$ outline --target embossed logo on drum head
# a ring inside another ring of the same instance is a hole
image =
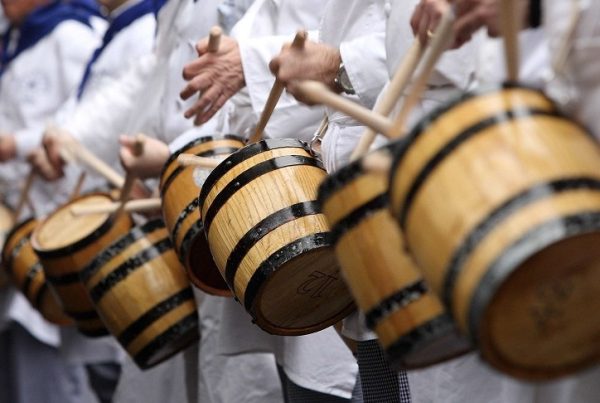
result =
[[[314,271],[309,275],[307,280],[300,285],[297,289],[297,295],[307,295],[312,298],[322,298],[327,289],[336,281],[339,279],[323,272],[318,271]]]

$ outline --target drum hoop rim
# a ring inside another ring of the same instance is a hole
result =
[[[185,167],[181,166],[174,169],[170,175],[163,181],[162,175],[160,178],[161,180],[159,186],[161,198],[164,198],[164,196],[168,191],[169,187],[186,168],[194,168],[192,167]],[[241,148],[229,147],[218,147],[220,148],[211,149],[201,152],[192,154],[201,157],[208,157],[222,155],[215,153],[215,150],[228,151],[235,152]]]
[[[6,248],[8,247],[9,241],[15,234],[32,221],[36,221],[35,217],[31,216],[23,220],[18,223],[6,234],[5,238],[5,242],[2,249],[0,256],[1,256],[3,261],[6,254]],[[34,226],[28,236],[30,236],[35,228]]]
[[[553,107],[553,112],[559,115],[555,102],[544,93],[541,89],[534,86],[508,81],[498,85],[486,86],[488,87],[461,93],[452,98],[446,103],[437,107],[423,117],[408,133],[405,137],[396,141],[397,147],[394,152],[393,159],[388,178],[390,184],[394,183],[395,174],[411,146],[426,130],[430,126],[441,117],[457,106],[474,98],[505,90],[523,89],[540,94],[548,99]],[[390,193],[390,200],[392,200],[391,189],[391,185],[388,190]]]
[[[166,170],[172,162],[176,160],[179,155],[192,148],[198,145],[206,143],[210,141],[223,140],[237,140],[243,143],[245,142],[244,138],[240,136],[234,134],[218,135],[209,135],[200,137],[190,141],[181,147],[171,154],[164,164],[162,168],[159,176],[161,184],[158,186],[162,189],[162,179],[164,175]]]
[[[109,214],[102,224],[89,234],[73,243],[58,248],[46,249],[42,249],[38,243],[36,236],[38,232],[56,212],[67,208],[78,201],[91,196],[103,196],[112,201],[113,199],[109,194],[100,192],[95,192],[82,195],[63,204],[55,210],[47,217],[38,224],[31,235],[31,244],[36,254],[41,258],[59,258],[70,254],[88,246],[110,230],[114,224],[116,218],[113,214]],[[132,218],[128,216],[129,220]]]
[[[260,162],[241,172],[228,183],[216,196],[204,215],[202,213],[203,202],[202,193],[206,187],[203,187],[199,201],[200,216],[204,223],[205,232],[208,236],[214,219],[231,198],[235,196],[239,189],[249,185],[259,178],[270,173],[283,168],[306,166],[324,170],[321,161],[311,156],[291,155],[274,156],[267,160]],[[282,166],[278,165],[282,161],[287,161],[288,165]],[[236,187],[235,182],[242,185]]]
[[[308,152],[312,155],[309,145],[305,142],[297,139],[265,139],[255,143],[246,146],[240,149],[221,162],[210,174],[205,181],[199,196],[201,211],[207,196],[219,179],[236,166],[246,160],[267,151],[282,148],[301,148]]]

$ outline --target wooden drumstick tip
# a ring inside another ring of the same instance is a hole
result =
[[[58,147],[58,152],[60,157],[65,163],[70,164],[75,163],[76,159],[75,154],[73,150],[69,145],[65,143],[61,143]]]
[[[204,157],[200,157],[190,154],[182,154],[177,157],[178,164],[184,167],[192,166],[213,169],[222,163],[222,159],[216,159]]]
[[[214,53],[218,52],[223,31],[221,27],[219,26],[214,26],[209,30],[209,35],[208,52],[213,53]]]
[[[331,92],[328,87],[324,84],[320,82],[312,80],[304,80],[302,81],[298,81],[294,83],[294,84],[300,93],[311,102],[320,103],[322,99],[321,95]]]
[[[125,212],[130,212],[128,213],[151,211],[157,210],[161,208],[161,198],[151,198],[149,199],[138,199],[129,201],[123,204],[120,202],[106,203],[82,205],[77,205],[70,207],[70,211],[73,216],[114,213],[120,209]]]
[[[392,157],[389,152],[383,151],[376,151],[365,156],[362,161],[362,168],[366,171],[373,174],[383,175],[387,175],[390,171],[393,162]]]
[[[309,80],[294,83],[299,92],[308,100],[317,104],[323,104],[342,112],[365,125],[386,136],[392,131],[392,123],[389,119],[339,95],[332,92],[323,83]]]

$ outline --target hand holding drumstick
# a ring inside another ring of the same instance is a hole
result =
[[[143,179],[159,176],[163,166],[170,156],[168,145],[159,140],[147,136],[139,133],[136,137],[122,135],[119,140],[121,146],[120,153],[120,160],[122,165],[126,172],[134,175],[139,178]],[[142,150],[137,149],[139,140],[143,142],[144,145]]]
[[[340,93],[343,91],[336,82],[336,79],[340,65],[342,61],[339,49],[320,43],[309,40],[305,40],[302,46],[295,46],[291,44],[284,46],[280,54],[273,59],[269,65],[271,72],[275,75],[276,79],[284,85],[286,90],[301,102],[308,104],[313,104],[310,99],[303,97],[302,92],[297,90],[295,83],[298,80],[314,80],[322,83],[335,93]]]
[[[449,1],[443,0],[422,0],[416,7],[411,20],[412,31],[423,41],[427,41],[438,25],[442,15],[449,3],[453,5],[456,18],[453,29],[455,38],[452,48],[458,48],[470,40],[475,32],[482,28],[486,28],[489,36],[494,37],[501,36],[503,29],[500,17],[505,0],[453,0]],[[517,8],[511,17],[512,22],[521,27],[538,25],[540,21],[539,9],[537,14],[530,11],[536,9],[531,0],[515,0]]]
[[[120,152],[121,163],[127,172],[124,183],[121,190],[121,194],[120,199],[123,204],[131,197],[136,199],[141,198],[148,197],[150,192],[146,188],[138,179],[140,176],[138,172],[146,173],[146,163],[158,154],[160,156],[160,150],[157,154],[157,150],[148,152],[148,142],[153,139],[141,134],[132,137],[126,136],[121,136],[120,141],[122,145]],[[167,147],[164,159],[168,158],[168,149]],[[164,144],[157,140],[153,140],[160,144]],[[157,157],[160,161],[162,157]],[[162,163],[159,165],[162,167]]]
[[[223,35],[219,27],[213,27],[209,36],[199,41],[195,47],[199,57],[184,66],[183,77],[188,83],[185,88],[181,91],[180,96],[184,101],[199,93],[199,99],[185,112],[184,116],[189,119],[195,116],[194,123],[198,125],[203,124],[210,120],[214,115],[226,102],[230,98],[246,85],[239,45],[236,39]]]

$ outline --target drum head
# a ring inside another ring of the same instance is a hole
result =
[[[62,206],[46,219],[37,229],[34,233],[32,240],[37,250],[54,250],[66,247],[88,237],[104,224],[109,219],[110,213],[105,213],[76,216],[71,213],[71,206],[107,204],[112,203],[112,199],[107,195],[99,194],[90,194],[82,197],[72,202]]]

